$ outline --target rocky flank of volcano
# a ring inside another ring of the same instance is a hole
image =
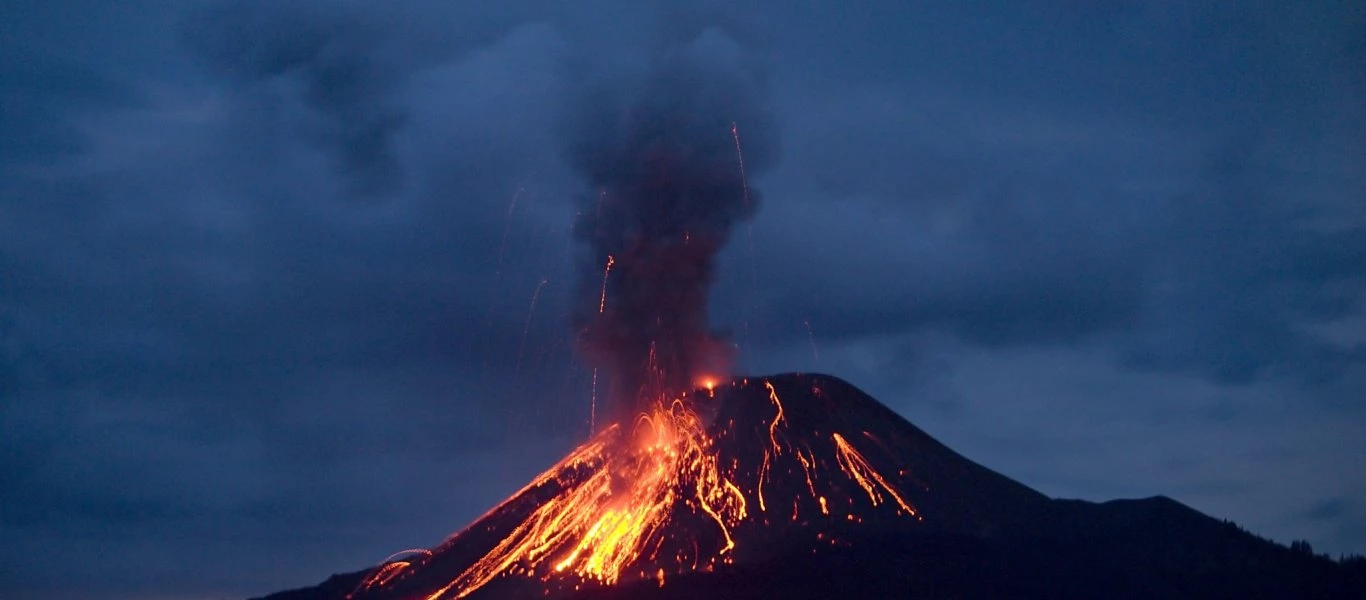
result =
[[[743,378],[674,398],[662,398],[633,421],[607,428],[481,518],[437,547],[407,554],[362,572],[334,577],[318,587],[274,594],[266,600],[342,599],[663,598],[1366,598],[1366,570],[1361,561],[1338,562],[1266,541],[1164,497],[1101,503],[1051,499],[957,454],[852,385],[827,375],[788,374],[763,378]]]

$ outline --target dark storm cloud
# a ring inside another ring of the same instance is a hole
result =
[[[791,242],[782,241],[782,251],[810,255],[833,275],[827,280],[800,277],[799,264],[783,265],[765,280],[790,280],[778,289],[788,292],[771,300],[770,314],[808,314],[830,340],[926,329],[946,329],[974,343],[995,347],[1072,342],[1100,332],[1132,327],[1141,315],[1145,280],[1135,240],[1144,225],[1126,216],[1108,216],[1090,203],[1102,200],[1093,191],[1062,184],[998,175],[984,180],[965,174],[955,198],[942,201],[946,209],[918,210],[915,205],[939,200],[914,196],[902,200],[911,210],[860,206],[860,200],[848,198],[845,217],[799,227]],[[859,243],[859,239],[886,241],[888,245]]]
[[[62,157],[78,150],[80,145],[79,136],[67,121],[71,111],[113,105],[126,105],[134,100],[133,93],[84,65],[58,58],[20,53],[8,53],[0,59],[0,106],[3,110],[6,133],[0,141],[0,163],[37,163]]]
[[[1329,322],[1356,314],[1361,308],[1361,294],[1366,288],[1366,226],[1350,222],[1327,231],[1316,228],[1302,207],[1291,202],[1267,175],[1275,167],[1256,164],[1248,146],[1217,149],[1209,158],[1204,174],[1188,192],[1179,195],[1164,229],[1154,232],[1153,288],[1148,294],[1148,311],[1128,358],[1143,368],[1192,369],[1228,383],[1247,383],[1262,375],[1289,376],[1314,381],[1337,378],[1350,365],[1366,363],[1366,344],[1338,345],[1302,328],[1304,323]]]
[[[285,94],[296,94],[316,117],[297,124],[310,139],[328,150],[355,194],[366,196],[387,193],[400,184],[402,175],[392,148],[394,134],[403,126],[405,116],[390,96],[403,75],[401,62],[394,60],[379,43],[379,31],[351,6],[326,2],[282,3],[264,1],[220,3],[187,20],[185,39],[211,67],[245,86],[278,85]]]
[[[28,129],[47,137],[5,155],[0,247],[4,283],[0,301],[1,447],[0,515],[10,540],[5,555],[7,597],[78,597],[107,583],[109,594],[196,593],[207,584],[237,596],[272,589],[286,570],[351,568],[372,560],[374,535],[405,544],[438,538],[545,460],[576,427],[563,425],[584,379],[569,369],[570,341],[561,318],[571,279],[560,276],[570,214],[560,197],[545,190],[560,175],[535,153],[553,156],[546,101],[554,97],[556,36],[542,27],[506,28],[475,54],[447,53],[436,63],[387,54],[384,31],[358,16],[252,7],[245,16],[229,10],[206,22],[200,12],[183,18],[198,45],[186,70],[210,76],[209,88],[157,88],[132,102],[91,69],[41,69],[53,77],[7,77],[5,94],[45,113],[6,112],[6,119],[46,120]],[[244,557],[275,546],[284,551],[257,580],[238,564],[195,565],[194,553],[180,553],[162,571],[145,566],[164,553],[145,537],[158,530],[186,547],[204,543]],[[425,525],[384,526],[419,499],[447,498],[482,467],[478,485],[419,518]],[[300,565],[291,542],[330,557],[326,567]],[[539,430],[547,441],[506,450],[512,432]],[[549,275],[536,312],[528,314],[529,283]],[[52,551],[90,568],[58,576]],[[539,389],[541,402],[510,399]],[[513,211],[507,202],[517,188],[526,190]],[[519,72],[517,84],[502,86],[508,71]],[[112,543],[125,549],[112,555],[97,549]],[[509,121],[508,112],[538,112]]]
[[[1316,505],[1304,514],[1305,518],[1313,520],[1334,520],[1347,513],[1352,504],[1351,499],[1340,497],[1324,501]]]
[[[1366,359],[1361,345],[1340,346],[1303,327],[1305,323],[1328,323],[1358,313],[1366,272],[1366,229],[1352,223],[1324,231],[1302,207],[1253,179],[1253,164],[1230,164],[1217,147],[1179,192],[1160,198],[1086,184],[1063,184],[1002,178],[981,185],[964,176],[942,208],[912,209],[910,217],[877,207],[866,216],[880,222],[873,237],[903,235],[915,240],[852,254],[813,255],[812,249],[789,248],[819,261],[832,280],[800,280],[801,270],[782,270],[768,279],[799,282],[785,285],[789,293],[774,298],[765,313],[778,320],[767,328],[805,333],[791,325],[809,317],[830,340],[921,330],[948,330],[967,341],[992,347],[1017,347],[1113,336],[1119,343],[1115,359],[1137,368],[1186,371],[1227,383],[1247,383],[1263,375],[1313,381],[1331,379]],[[856,247],[857,239],[871,236],[866,226],[845,231],[837,220],[802,228],[800,238],[828,246]],[[941,202],[930,195],[905,198],[908,207]],[[938,232],[924,221],[951,223]]]

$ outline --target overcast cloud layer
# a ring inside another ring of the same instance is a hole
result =
[[[758,3],[619,8],[612,3],[528,3],[517,9],[423,0],[392,9],[361,2],[6,2],[0,3],[0,556],[0,596],[7,598],[234,598],[308,584],[380,560],[392,550],[436,543],[523,483],[588,433],[590,376],[574,357],[574,198],[589,189],[565,159],[566,118],[588,80],[634,72],[661,49],[707,39],[764,71],[777,129],[762,209],[722,252],[712,323],[731,332],[742,372],[819,370],[847,378],[965,455],[1053,496],[1099,499],[1164,494],[1284,543],[1303,537],[1328,553],[1366,552],[1366,105],[1366,10],[1346,2],[990,2],[950,8],[887,2],[850,7]]]

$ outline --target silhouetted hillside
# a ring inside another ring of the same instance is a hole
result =
[[[1299,547],[1292,549],[1258,537],[1165,497],[1099,503],[1052,499],[960,456],[848,383],[830,376],[791,374],[759,379],[739,379],[696,401],[707,421],[705,453],[728,467],[721,472],[749,512],[722,528],[699,516],[697,501],[683,495],[669,502],[650,541],[656,552],[634,558],[627,576],[610,586],[579,578],[566,583],[543,563],[556,549],[547,541],[535,549],[540,556],[521,556],[506,550],[508,536],[525,535],[528,519],[546,519],[539,509],[569,497],[599,469],[610,468],[609,444],[580,447],[583,458],[562,463],[431,553],[392,567],[381,583],[358,588],[368,573],[335,576],[319,587],[267,595],[267,600],[335,600],[357,591],[357,599],[453,598],[463,594],[476,599],[544,597],[583,599],[784,598],[1285,598],[1366,599],[1366,560],[1335,562]],[[466,571],[487,564],[499,565],[475,585]],[[733,550],[707,553],[723,541],[733,537]],[[706,564],[702,559],[723,555],[725,560]]]

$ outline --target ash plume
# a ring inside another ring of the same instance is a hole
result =
[[[689,42],[662,52],[644,73],[595,87],[586,93],[568,140],[569,160],[591,187],[578,202],[574,236],[588,249],[580,263],[580,298],[575,317],[582,356],[606,378],[606,397],[616,411],[608,416],[630,416],[642,397],[691,388],[699,374],[724,375],[731,356],[730,345],[709,325],[707,303],[718,255],[736,226],[756,213],[760,195],[745,180],[773,164],[776,130],[765,105],[762,75],[738,43],[715,29],[706,30]]]

